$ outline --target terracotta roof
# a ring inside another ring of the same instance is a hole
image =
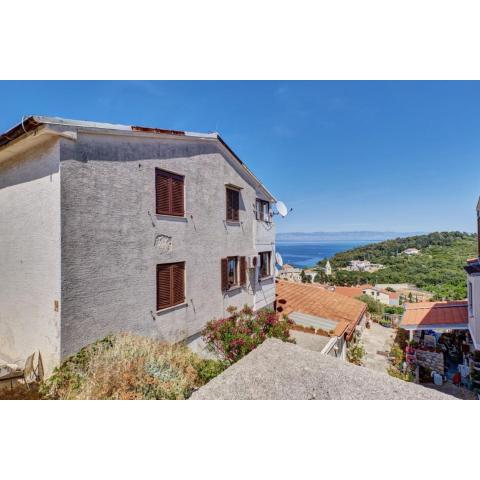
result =
[[[339,322],[333,333],[338,336],[346,329],[349,338],[353,332],[355,327],[362,317],[366,309],[366,305],[362,302],[346,296],[320,288],[314,285],[295,283],[278,280],[276,287],[277,312],[288,314],[292,312],[299,312],[319,317],[333,320]]]
[[[368,286],[363,289],[371,289],[385,294],[389,296],[389,298],[399,298],[399,294],[396,292],[391,292],[385,289],[383,289],[381,288]]]
[[[335,286],[335,290],[334,291],[335,293],[350,297],[351,298],[357,297],[362,295],[365,288],[369,288],[371,287],[367,285],[365,286],[355,287]]]
[[[449,301],[429,302],[405,303],[405,311],[401,323],[401,327],[422,327],[451,326],[451,329],[461,325],[463,326],[468,323],[468,316],[467,307],[468,303],[465,299],[464,301]]]
[[[299,271],[302,270],[289,264],[284,264],[282,268],[281,269],[282,271],[293,270],[297,270]]]

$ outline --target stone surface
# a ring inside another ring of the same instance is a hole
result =
[[[402,381],[385,374],[361,367],[275,339],[268,339],[256,349],[226,370],[192,395],[191,399],[345,399],[453,399],[455,398],[412,383]]]
[[[364,366],[370,369],[385,373],[389,366],[388,357],[377,352],[390,352],[395,334],[395,330],[384,327],[377,323],[371,321],[371,328],[369,329],[365,328],[362,335],[361,340],[365,349],[365,354],[362,360]]]

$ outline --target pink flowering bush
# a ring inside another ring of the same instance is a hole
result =
[[[290,342],[295,342],[290,337],[289,329],[294,323],[286,317],[279,319],[272,310],[265,309],[255,312],[246,305],[240,311],[235,307],[228,307],[229,317],[208,322],[203,332],[203,339],[207,345],[208,349],[218,355],[221,359],[230,363],[234,363],[261,344],[266,338],[273,337]]]

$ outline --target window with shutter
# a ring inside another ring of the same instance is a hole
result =
[[[247,279],[247,266],[246,257],[241,257],[236,256],[232,257],[228,257],[221,260],[221,271],[222,291],[227,291],[232,288],[246,285]]]
[[[260,199],[256,199],[256,219],[262,221],[268,222],[271,220],[270,217],[270,207],[269,202]]]
[[[243,256],[239,258],[240,266],[240,285],[245,286],[247,282],[247,272],[246,257]]]
[[[184,216],[184,177],[176,174],[159,169],[156,169],[156,213],[161,215]]]
[[[239,191],[231,188],[226,188],[226,220],[230,221],[239,222],[239,213],[240,193]]]
[[[229,287],[228,286],[228,260],[227,258],[223,258],[222,260],[221,258],[221,285],[222,291],[227,291]]]
[[[262,278],[269,277],[271,274],[271,252],[269,251],[267,252],[261,252],[260,255],[260,260],[259,277]]]
[[[176,262],[178,263],[162,264],[157,265],[157,310],[159,310],[184,303],[185,299],[185,262]]]

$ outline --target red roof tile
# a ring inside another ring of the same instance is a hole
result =
[[[288,282],[278,279],[276,288],[277,312],[288,314],[295,311],[337,321],[339,323],[333,334],[338,335],[345,330],[345,323],[348,323],[347,331],[349,338],[366,310],[366,304],[362,302],[346,296],[320,288],[314,285]]]
[[[457,325],[468,323],[467,300],[463,301],[429,302],[409,303],[405,304],[405,312],[402,319],[401,327],[426,327],[430,326],[433,328],[440,325],[451,325],[453,329]]]

